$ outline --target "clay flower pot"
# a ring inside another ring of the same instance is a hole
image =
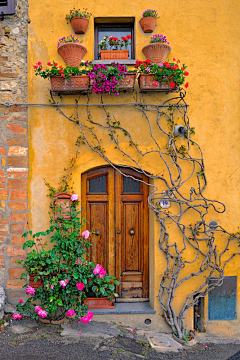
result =
[[[165,84],[163,81],[158,81],[157,83],[152,74],[140,74],[138,79],[139,85],[141,91],[166,91],[171,91],[175,89],[170,88],[170,84],[174,81],[173,80],[171,77]]]
[[[124,73],[119,81],[119,89],[120,91],[127,90],[134,90],[135,86],[135,83],[136,73],[128,74],[126,73],[125,75]]]
[[[39,316],[39,322],[46,324],[50,324],[57,325],[64,323],[64,322],[66,319],[66,314],[62,316],[61,316],[59,320],[59,318],[56,320],[52,320],[45,318],[40,318]]]
[[[76,17],[71,19],[71,24],[73,29],[76,34],[85,34],[85,31],[86,33],[88,27],[89,21],[87,18],[80,17]]]
[[[58,48],[58,52],[63,59],[66,64],[72,67],[78,67],[85,54],[87,53],[87,48],[82,45],[77,43],[69,42],[70,43],[65,43],[60,45]]]
[[[100,50],[100,55],[102,60],[111,59],[128,59],[129,50]]]
[[[55,221],[59,216],[63,216],[63,220],[70,220],[71,218],[70,212],[71,210],[71,194],[65,193],[60,193],[56,195],[54,199],[54,210],[57,209],[58,205],[61,209],[61,211],[59,212],[54,212],[54,217]],[[60,79],[53,79],[53,84],[55,80],[56,82],[63,80],[59,77],[56,77]],[[55,86],[54,90],[56,90],[56,87],[61,85],[57,85],[55,82],[54,86]]]
[[[88,309],[108,308],[114,308],[114,304],[112,300],[111,300],[106,297],[100,297],[98,298],[90,298],[84,299],[84,304],[85,306],[88,305]]]
[[[140,25],[144,33],[152,33],[156,25],[156,23],[157,19],[154,17],[145,17],[140,20]]]
[[[89,89],[90,80],[88,75],[83,75],[77,76],[79,75],[75,76],[70,76],[70,78],[69,79],[65,79],[59,76],[53,76],[50,78],[51,82],[51,87],[53,91],[57,91],[66,94],[73,91],[77,92],[86,91]],[[67,210],[70,211],[70,208]]]
[[[36,274],[30,274],[29,277],[29,284],[32,288],[36,289],[40,287],[43,287],[43,283],[41,279],[38,279],[36,283],[34,280],[34,278],[38,275]]]
[[[164,62],[168,56],[171,50],[171,48],[168,44],[164,43],[152,43],[143,47],[142,51],[148,60],[155,63]]]

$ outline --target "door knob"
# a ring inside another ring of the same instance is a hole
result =
[[[135,233],[133,229],[130,230],[130,235],[134,235]]]
[[[100,231],[98,229],[96,232],[95,230],[95,235],[99,236],[100,235]]]

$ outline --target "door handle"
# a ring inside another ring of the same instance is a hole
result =
[[[134,235],[135,233],[133,229],[130,230],[130,235]]]
[[[100,235],[100,231],[98,229],[96,232],[95,230],[95,235],[99,236]]]

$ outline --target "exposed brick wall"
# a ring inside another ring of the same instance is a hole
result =
[[[25,281],[19,279],[22,272],[21,266],[16,264],[16,261],[23,258],[26,254],[22,247],[23,242],[22,235],[27,227],[27,195],[28,173],[28,127],[27,107],[16,105],[9,107],[0,104],[0,127],[1,131],[0,136],[0,285],[3,285],[6,291],[9,303],[16,303],[20,297],[24,297],[24,290],[21,288]],[[28,1],[23,0],[21,1],[16,1],[16,14],[11,16],[5,16],[4,20],[0,22],[0,103],[23,103],[27,102],[27,51]]]

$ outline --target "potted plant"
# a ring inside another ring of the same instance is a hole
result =
[[[136,61],[136,65],[134,66],[137,70],[139,74],[139,86],[142,91],[147,91],[151,90],[156,91],[156,90],[165,91],[173,90],[184,83],[186,78],[189,74],[186,70],[187,67],[184,64],[180,67],[180,59],[176,60],[175,57],[171,63],[167,62],[161,63],[152,63],[148,60],[144,61]],[[185,86],[186,89],[189,85],[187,82]]]
[[[82,284],[79,284],[79,288],[81,288],[84,301],[84,304],[88,306],[88,309],[105,308],[114,308],[113,298],[119,296],[115,291],[115,286],[121,284],[115,277],[107,274],[105,269],[99,264],[95,264],[87,261],[83,259],[79,259],[78,263],[83,279]]]
[[[83,8],[83,10],[78,9],[78,10],[73,7],[73,10],[70,10],[70,14],[67,14],[66,17],[67,23],[71,22],[72,27],[75,33],[78,34],[85,34],[85,33],[87,30],[89,23],[89,19],[92,15],[91,13],[86,10],[88,10],[87,8]]]
[[[121,40],[116,37],[114,37],[106,35],[102,41],[97,45],[100,50],[100,55],[101,59],[128,59],[129,54],[129,50],[127,50],[128,46],[131,45],[131,37],[132,36],[128,35],[125,37],[121,37]],[[125,50],[121,50],[124,46]],[[110,49],[107,49],[109,45]]]
[[[66,64],[72,67],[76,67],[79,66],[81,61],[87,52],[87,48],[80,44],[81,41],[77,38],[76,38],[71,34],[70,36],[61,38],[58,43],[58,48],[57,50],[60,55],[63,59]]]
[[[27,283],[24,285],[26,292],[30,297],[24,302],[21,298],[17,307],[18,314],[14,314],[14,318],[20,318],[21,315],[29,315],[34,319],[38,319],[42,322],[56,324],[63,321],[67,317],[75,316],[85,323],[89,322],[93,316],[92,312],[87,312],[88,306],[83,303],[86,296],[82,290],[96,284],[99,288],[100,293],[108,298],[118,295],[114,293],[114,284],[118,285],[114,277],[107,275],[103,268],[99,269],[95,264],[86,262],[87,251],[91,245],[89,241],[90,233],[87,229],[79,236],[82,226],[85,221],[75,207],[78,202],[78,194],[73,194],[70,209],[70,216],[69,220],[57,219],[52,218],[50,221],[50,227],[47,231],[34,234],[30,230],[23,235],[25,238],[32,237],[24,243],[23,248],[28,248],[29,252],[26,259],[22,261],[26,272],[22,274],[21,278],[28,277],[33,270],[36,273],[34,282],[40,277],[42,281],[42,286],[35,288]],[[36,252],[34,248],[31,252],[32,247],[38,248],[38,240],[45,236],[50,236],[53,247],[52,249],[43,253],[44,249],[41,250],[40,256],[36,257]],[[90,272],[93,279],[90,281]],[[84,262],[85,266],[79,266]],[[39,259],[40,264],[36,263]]]
[[[48,68],[43,69],[41,61],[37,63],[34,67],[35,75],[43,77],[44,79],[48,78],[51,82],[51,90],[67,94],[68,92],[75,91],[88,91],[90,83],[88,73],[91,67],[87,61],[86,62],[82,61],[78,67],[72,67],[68,66],[64,67],[60,66],[55,61],[47,63]]]
[[[144,11],[142,15],[142,19],[140,21],[140,25],[144,33],[152,33],[156,25],[156,21],[159,16],[158,15],[157,10],[148,9]]]
[[[170,47],[166,37],[161,34],[156,34],[151,37],[150,44],[147,45],[143,47],[142,51],[146,58],[152,62],[164,62],[169,54],[171,50],[171,47]]]
[[[134,88],[136,72],[128,72],[127,67],[119,64],[120,63],[111,63],[111,65],[99,64],[94,65],[89,75],[92,82],[92,90],[97,94],[109,93],[108,94],[114,93],[115,95],[119,95],[119,90],[129,90]]]

